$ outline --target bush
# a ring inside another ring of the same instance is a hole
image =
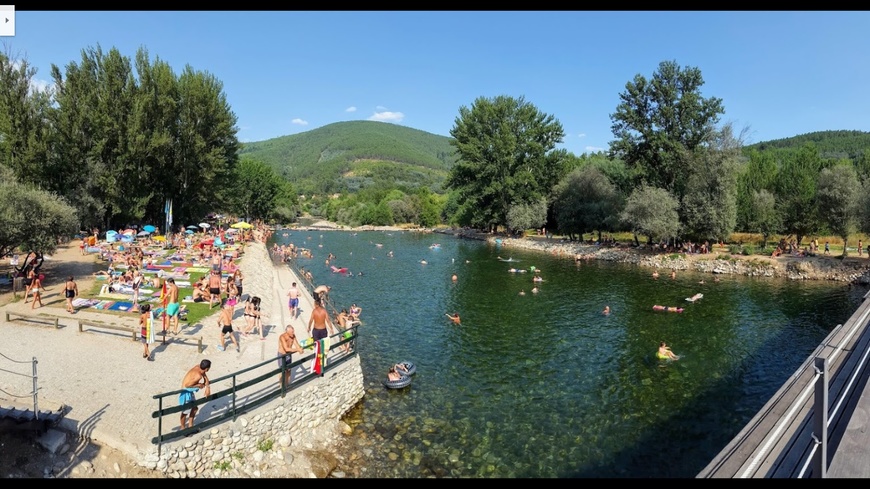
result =
[[[731,244],[728,247],[728,249],[730,254],[740,254],[741,252],[741,248],[739,245]]]
[[[752,245],[745,245],[742,250],[742,254],[745,256],[749,256],[755,254],[755,247]]]

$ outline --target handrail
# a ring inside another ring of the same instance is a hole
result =
[[[357,355],[356,342],[358,325],[330,336],[330,346],[328,354],[338,348],[342,349],[328,360],[319,375],[309,371],[299,377],[292,379],[289,385],[284,384],[284,373],[291,371],[314,358],[314,352],[287,365],[271,369],[257,376],[240,382],[239,376],[270,364],[274,365],[276,359],[272,358],[235,372],[210,380],[211,386],[229,380],[231,386],[194,401],[196,407],[229,396],[228,407],[225,413],[203,421],[192,427],[163,434],[163,417],[180,412],[188,406],[175,405],[163,408],[164,398],[181,393],[185,389],[181,389],[155,394],[152,398],[158,400],[158,409],[152,412],[151,417],[158,419],[158,432],[151,442],[158,445],[158,457],[163,442],[183,437],[197,432],[231,418],[235,420],[238,415],[243,414],[278,397],[283,397],[289,392],[311,381]],[[281,379],[277,388],[266,392],[260,391],[254,393],[257,397],[244,396],[239,403],[239,391],[265,383],[274,383],[274,376],[281,373]],[[351,345],[347,353],[342,350],[347,344]],[[305,349],[314,349],[313,344]],[[345,335],[350,331],[350,336]]]
[[[758,465],[767,455],[770,449],[784,427],[789,425],[803,403],[814,389],[818,374],[816,374],[797,398],[799,402],[795,402],[785,415],[777,421],[776,428],[766,436],[760,451],[753,456],[747,468],[737,477],[742,478],[750,477]],[[845,337],[828,357],[828,361],[833,362],[845,348],[844,347],[865,323],[870,312],[869,307],[853,325]],[[834,409],[828,417],[828,426],[833,418],[834,420],[843,400],[851,391],[843,390],[838,397]],[[807,363],[801,371],[812,367],[812,363]],[[815,453],[815,449],[811,449],[810,456]]]

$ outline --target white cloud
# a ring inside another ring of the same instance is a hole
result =
[[[387,108],[383,106],[378,105],[377,107],[376,105],[376,111],[382,111],[380,112],[387,111]]]
[[[294,118],[291,122],[292,124],[299,125],[303,126],[308,125],[308,122],[302,119],[298,118]]]
[[[372,121],[393,122],[400,122],[404,119],[404,114],[400,112],[380,111],[382,112],[376,112],[371,116],[367,119]]]
[[[349,112],[354,112],[358,109],[354,106],[350,106],[344,111]]]
[[[604,148],[592,146],[586,146],[585,149],[586,151],[591,152],[597,152],[604,151]]]
[[[586,134],[585,133],[582,133],[578,134],[579,139],[580,138],[582,138],[586,137]]]

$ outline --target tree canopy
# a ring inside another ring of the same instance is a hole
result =
[[[544,113],[521,97],[498,96],[494,98],[477,98],[471,107],[461,107],[451,132],[459,160],[451,170],[446,186],[457,191],[460,202],[460,211],[467,223],[480,228],[492,229],[506,225],[508,212],[513,205],[532,205],[548,195],[551,188],[561,177],[564,152],[554,152],[555,145],[563,141],[564,130],[554,116]]]

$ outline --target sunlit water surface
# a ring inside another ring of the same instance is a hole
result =
[[[571,260],[437,234],[394,232],[290,231],[286,238],[280,230],[272,239],[311,249],[315,258],[299,258],[297,263],[313,273],[316,282],[333,286],[330,297],[338,307],[361,306],[363,322],[358,345],[366,388],[364,400],[344,418],[355,429],[347,444],[355,462],[366,469],[360,475],[368,477],[695,477],[754,415],[832,329],[853,314],[867,289],[840,283],[722,276],[719,283],[710,275],[679,271],[676,279],[653,279],[649,268],[595,261],[576,264]],[[407,359],[419,367],[410,388],[387,390],[381,383],[390,364]],[[682,359],[673,363],[658,360],[655,354],[659,341],[666,341]],[[329,252],[337,257],[329,264],[349,268],[350,274],[333,273],[324,262]],[[684,307],[683,313],[653,311],[655,304]],[[540,271],[539,293],[533,295],[532,266]],[[456,327],[444,315],[456,311],[463,323]],[[704,298],[692,304],[684,299],[700,292]],[[609,317],[601,314],[605,304],[613,310]]]

